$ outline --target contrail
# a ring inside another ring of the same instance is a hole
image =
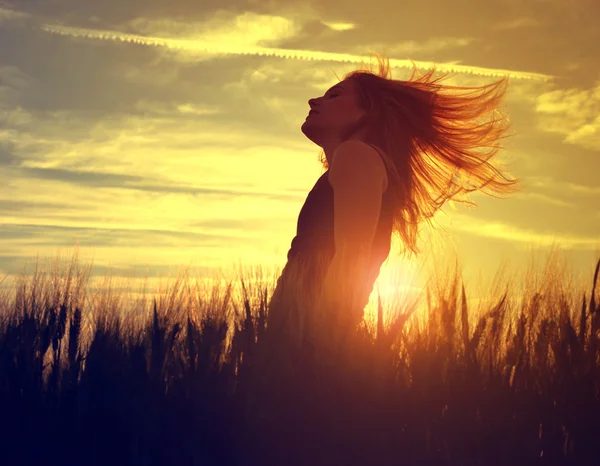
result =
[[[274,56],[295,59],[359,63],[368,58],[350,54],[321,52],[317,51],[285,49],[270,47],[246,46],[237,44],[229,46],[225,44],[198,40],[186,40],[144,36],[113,31],[69,27],[60,25],[44,24],[40,29],[51,33],[75,37],[126,42],[152,46],[157,46],[206,54],[223,55],[245,55]],[[419,61],[413,61],[418,67],[428,69],[435,67],[438,71],[464,73],[485,76],[508,77],[516,79],[550,81],[553,76],[543,74],[481,67],[459,65],[452,63],[439,63]],[[390,67],[413,69],[412,61],[408,60],[389,59]]]

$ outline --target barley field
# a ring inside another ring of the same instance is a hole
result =
[[[0,432],[2,465],[267,465],[409,465],[413,466],[444,465],[600,465],[600,404],[598,260],[581,290],[546,273],[545,280],[495,285],[500,291],[488,308],[469,309],[465,287],[457,270],[428,285],[420,301],[398,300],[393,312],[378,305],[375,319],[343,335],[322,319],[314,327],[276,326],[273,309],[281,316],[300,316],[311,304],[299,290],[273,300],[274,282],[241,277],[242,296],[234,297],[232,282],[202,293],[179,280],[166,295],[124,305],[117,296],[102,292],[85,300],[86,272],[69,270],[67,276],[33,274],[0,298]],[[319,335],[308,341],[304,335]]]

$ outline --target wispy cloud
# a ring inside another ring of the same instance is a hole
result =
[[[492,26],[492,29],[497,30],[512,30],[516,29],[532,27],[536,27],[540,25],[540,23],[537,19],[530,17],[520,17],[511,20],[499,22]]]
[[[371,57],[348,54],[295,49],[286,49],[274,47],[264,47],[225,41],[176,39],[123,33],[118,31],[87,29],[48,24],[41,26],[46,32],[68,36],[91,39],[133,43],[151,46],[165,47],[170,49],[184,51],[191,54],[196,54],[200,57],[226,55],[241,55],[274,56],[290,59],[360,63]],[[431,68],[435,66],[440,72],[454,72],[496,77],[508,76],[514,79],[522,79],[546,81],[551,80],[553,76],[537,73],[472,66],[421,61],[413,61],[416,65],[422,68]],[[412,62],[409,60],[389,59],[390,67],[413,69]]]
[[[18,104],[18,99],[22,94],[35,80],[17,67],[12,65],[4,65],[0,64],[0,107],[4,106],[8,106],[12,107]]]
[[[221,12],[216,12],[211,18],[201,23],[177,20],[172,18],[157,19],[137,18],[128,22],[126,27],[147,36],[152,37],[168,37],[172,39],[181,39],[191,41],[222,43],[241,48],[269,43],[275,43],[288,39],[297,35],[300,29],[297,23],[285,17],[273,15],[262,15],[249,12],[245,12],[232,17],[229,13]]]
[[[532,199],[539,202],[552,205],[559,207],[575,207],[575,203],[565,201],[561,199],[539,193],[531,192],[522,192],[514,194],[514,198],[525,199]]]
[[[532,187],[538,187],[547,188],[562,193],[567,192],[579,195],[600,196],[600,185],[586,185],[570,182],[566,182],[547,176],[535,175],[537,176],[528,176],[527,180],[527,184]]]
[[[335,31],[344,31],[356,29],[357,25],[353,23],[335,22],[330,22],[324,21],[323,24],[327,26],[329,28]]]
[[[99,171],[88,171],[46,167],[36,167],[26,166],[18,169],[23,176],[30,179],[39,179],[59,181],[90,188],[117,188],[138,191],[146,191],[151,193],[174,194],[188,194],[193,196],[212,197],[227,199],[257,197],[280,200],[294,200],[298,201],[302,200],[302,195],[270,192],[250,191],[188,186],[184,186],[180,183],[172,184],[153,181],[137,175],[117,174]]]
[[[23,19],[28,18],[32,15],[15,10],[0,7],[0,24],[4,23],[3,22]]]
[[[440,51],[461,47],[465,47],[474,42],[475,38],[463,37],[432,37],[427,39],[419,41],[413,40],[403,41],[395,44],[379,43],[368,43],[364,46],[371,50],[385,50],[386,55],[395,56],[410,55],[418,53],[430,55]],[[358,53],[360,52],[355,46],[351,50]],[[449,66],[457,62],[452,62],[451,64],[447,63],[442,64],[445,66]],[[472,74],[478,74],[476,71]]]
[[[525,229],[518,226],[503,222],[490,222],[481,220],[465,215],[460,215],[456,222],[453,222],[453,229],[481,237],[496,239],[500,239],[524,245],[536,244],[546,246],[558,243],[565,249],[593,250],[596,247],[600,246],[600,237],[596,235],[587,236],[553,232],[549,233],[543,232],[541,228],[533,229]]]
[[[587,89],[574,88],[570,89],[557,89],[542,94],[537,97],[535,108],[540,117],[538,127],[542,131],[565,135],[564,142],[575,144],[592,149],[600,149],[600,81],[597,81],[594,87]]]

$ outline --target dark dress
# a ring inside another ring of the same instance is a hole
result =
[[[334,208],[333,189],[328,180],[329,169],[318,180],[309,193],[299,214],[296,235],[293,239],[287,255],[287,262],[278,281],[270,304],[276,304],[284,290],[297,296],[305,296],[318,290],[328,266],[335,254],[334,231]],[[372,246],[367,277],[361,298],[364,307],[368,302],[374,283],[379,275],[381,266],[390,252],[392,227],[392,192],[389,188],[383,193],[379,220]],[[305,320],[307,309],[297,309],[290,311],[289,305],[279,306],[270,306],[269,325],[288,326],[287,332],[290,337],[300,337]],[[303,271],[303,279],[299,280],[296,273],[299,270]],[[283,315],[279,313],[283,307]],[[284,330],[278,329],[277,333]]]
[[[322,411],[314,406],[329,406],[329,374],[335,374],[324,356],[329,353],[321,345],[321,332],[331,327],[312,312],[315,308],[304,303],[303,298],[318,288],[335,253],[333,229],[334,217],[333,189],[328,180],[329,169],[319,178],[307,197],[298,217],[297,233],[288,252],[288,259],[269,303],[266,332],[258,339],[257,350],[248,356],[252,375],[248,380],[246,413],[249,424],[248,431],[260,433],[252,437],[251,447],[266,466],[285,464],[322,464],[327,450],[317,443],[328,439],[314,428],[328,423],[330,410],[322,410],[325,419],[309,417]],[[381,212],[371,252],[369,272],[363,300],[366,305],[381,266],[389,254],[392,228],[392,191],[388,189],[383,193]],[[307,427],[309,433],[299,434],[298,430]],[[298,444],[298,438],[306,439],[307,444]],[[348,321],[358,323],[358,314]],[[312,404],[310,410],[303,407],[308,403]],[[342,464],[334,460],[326,464]],[[269,439],[258,443],[256,439]]]

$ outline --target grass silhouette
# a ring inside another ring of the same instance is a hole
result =
[[[519,306],[507,285],[492,306],[478,313],[468,309],[466,291],[457,272],[443,276],[437,286],[427,286],[425,312],[417,313],[417,301],[395,303],[400,310],[386,326],[380,300],[375,326],[362,325],[336,339],[332,321],[314,311],[312,299],[301,270],[286,270],[286,285],[241,279],[242,299],[235,299],[231,282],[199,298],[178,279],[166,299],[153,299],[151,307],[128,312],[109,293],[99,297],[91,310],[82,302],[86,273],[45,281],[36,274],[15,287],[13,300],[3,296],[0,329],[0,395],[2,464],[9,465],[398,465],[600,465],[600,377],[598,367],[598,331],[600,324],[597,290],[600,265],[599,259],[588,290],[576,295],[555,277],[548,276],[539,284],[527,278]],[[331,341],[343,341],[343,346],[332,348]]]

